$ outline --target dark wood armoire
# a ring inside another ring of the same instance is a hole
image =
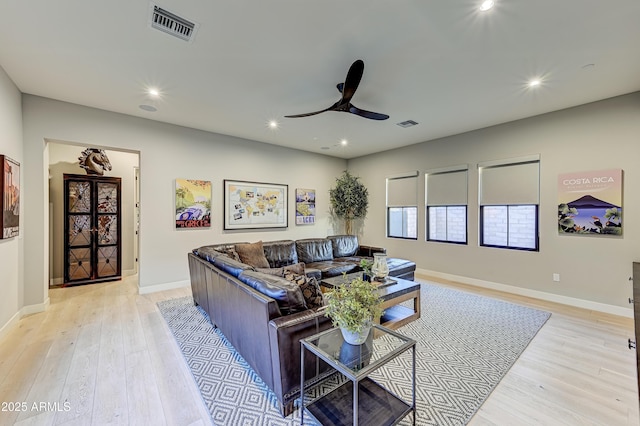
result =
[[[121,178],[92,175],[63,174],[64,186],[64,285],[85,284],[121,279]]]
[[[637,371],[636,369],[639,394],[639,405],[640,403],[640,348],[638,348],[638,344],[640,344],[640,262],[633,262],[632,270],[633,274],[631,278],[633,286],[633,298],[628,301],[633,304],[635,331],[635,341],[629,340],[629,349],[635,349],[636,353],[636,363]]]

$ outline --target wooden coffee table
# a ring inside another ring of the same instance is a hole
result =
[[[380,284],[378,291],[383,301],[382,307],[385,311],[380,321],[380,325],[394,330],[410,322],[420,318],[420,284],[415,282],[394,277],[388,277],[396,282],[392,284]],[[345,282],[349,282],[358,277],[362,277],[362,272],[353,273],[324,279],[320,280],[320,285],[323,292],[331,291],[336,287]],[[403,302],[413,300],[413,309],[399,305]]]

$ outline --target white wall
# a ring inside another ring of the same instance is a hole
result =
[[[48,229],[48,179],[44,172],[49,162],[45,141],[63,141],[140,152],[141,219],[140,242],[140,290],[144,292],[185,284],[188,279],[187,252],[198,246],[219,242],[269,240],[323,236],[333,232],[328,210],[328,191],[347,164],[344,160],[304,152],[108,112],[24,94],[23,98],[25,163],[25,179],[30,187],[25,200],[25,209],[30,210],[24,222],[33,232],[25,238],[25,249],[29,254],[30,267],[25,270],[25,297],[31,304],[44,300],[47,294],[48,262]],[[243,232],[222,231],[222,179],[249,180],[289,185],[289,229]],[[175,178],[211,180],[213,186],[211,229],[175,230],[174,205]],[[294,192],[296,187],[317,189],[317,223],[312,226],[296,226],[294,222]]]
[[[87,146],[49,142],[49,200],[52,207],[52,245],[53,251],[50,255],[52,265],[50,278],[55,285],[63,282],[64,274],[64,210],[63,173],[86,175],[85,169],[80,168],[78,157]],[[121,220],[119,225],[121,229],[121,266],[123,275],[130,275],[135,272],[134,237],[134,187],[135,183],[134,168],[139,166],[139,155],[135,153],[109,150],[105,150],[113,169],[105,172],[104,176],[121,178]]]
[[[640,107],[640,92],[570,109],[351,160],[347,163],[350,171],[361,178],[370,191],[369,213],[364,225],[366,242],[387,247],[390,255],[414,259],[420,269],[485,285],[497,284],[511,286],[512,291],[540,296],[563,302],[587,301],[586,306],[626,314],[631,314],[627,299],[631,294],[630,278],[632,261],[640,261]],[[540,153],[540,252],[528,252],[478,247],[478,179],[476,166],[478,162],[524,156]],[[557,235],[557,175],[563,173],[616,168],[624,170],[623,219],[623,237]],[[424,170],[466,163],[470,165],[469,177],[468,242],[466,246],[425,241],[424,188]],[[419,169],[419,234],[417,242],[385,238],[385,176]],[[553,282],[552,273],[560,273],[561,282]]]
[[[20,234],[18,238],[0,239],[0,286],[2,294],[0,298],[0,334],[6,329],[5,325],[18,319],[18,314],[23,305],[23,297],[22,286],[23,282],[22,269],[22,254],[24,226],[23,203],[21,203]],[[21,93],[0,66],[0,154],[5,155],[20,163],[23,163],[22,136],[22,118]],[[24,189],[23,169],[21,167],[21,180],[20,185],[21,195],[25,194]]]

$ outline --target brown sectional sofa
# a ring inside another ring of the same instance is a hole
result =
[[[258,271],[254,267],[237,260],[235,253],[236,244],[219,244],[200,247],[188,254],[192,290],[195,303],[207,312],[211,321],[275,394],[284,417],[293,412],[295,399],[299,396],[300,374],[300,340],[331,327],[331,322],[320,309],[308,309],[298,285],[281,277]],[[263,242],[263,250],[270,267],[277,268],[304,262],[307,276],[319,279],[359,270],[359,263],[362,258],[371,258],[375,252],[385,252],[384,248],[359,245],[356,236],[332,236],[325,238]],[[414,262],[390,257],[388,261],[392,276],[413,280],[416,266]],[[326,366],[310,354],[305,361],[305,380],[317,380],[325,374]]]

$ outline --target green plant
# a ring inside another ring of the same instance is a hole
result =
[[[359,181],[359,177],[353,175],[345,170],[341,176],[336,179],[336,186],[329,191],[331,213],[345,221],[345,232],[351,236],[353,220],[366,217],[368,206],[368,189]]]
[[[346,329],[352,332],[359,332],[365,325],[378,319],[383,313],[382,304],[382,300],[376,292],[377,287],[376,284],[366,281],[359,277],[354,279],[350,282],[346,281],[331,291],[325,294],[327,307],[325,315],[331,319],[334,326]]]
[[[373,263],[373,261],[369,259],[364,258],[360,260],[359,265],[362,270],[363,270],[364,274],[370,277],[371,275],[371,270]]]

